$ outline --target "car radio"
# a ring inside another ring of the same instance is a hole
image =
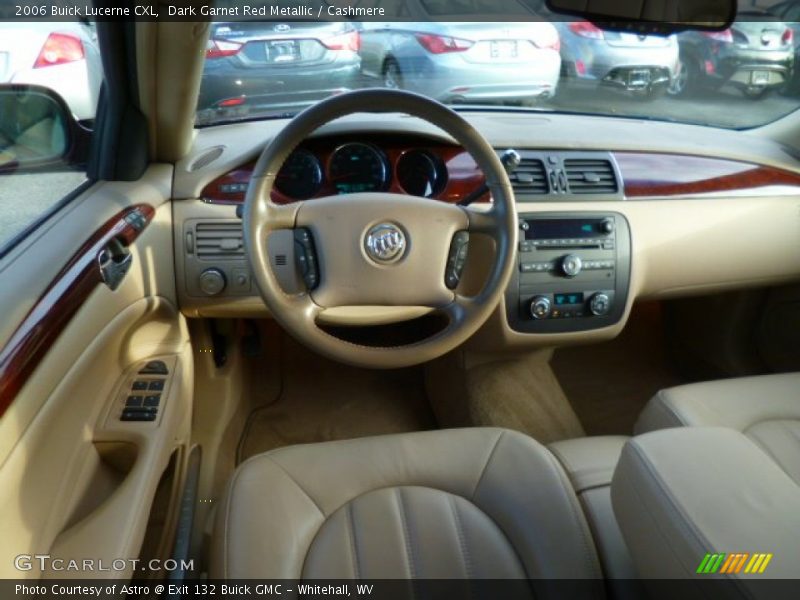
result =
[[[558,333],[596,329],[614,324],[622,318],[627,300],[630,275],[631,244],[629,226],[623,215],[616,213],[536,213],[520,215],[520,230],[518,254],[518,266],[506,293],[507,318],[512,329],[525,333]]]

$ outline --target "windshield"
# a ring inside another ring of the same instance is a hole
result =
[[[289,116],[322,99],[356,89],[376,86],[418,92],[454,107],[608,115],[701,124],[725,128],[749,128],[769,123],[797,109],[800,104],[800,79],[795,68],[795,57],[800,39],[800,0],[790,0],[755,9],[748,0],[728,30],[713,32],[687,31],[667,37],[616,32],[588,22],[552,15],[536,0],[503,3],[507,21],[487,20],[492,4],[489,0],[362,0],[356,3],[366,20],[336,17],[335,0],[325,3],[334,17],[309,13],[305,3],[283,0],[280,17],[271,16],[268,4],[263,14],[272,20],[224,20],[224,15],[211,24],[196,118],[198,127],[239,120]],[[372,20],[380,7],[384,21]]]

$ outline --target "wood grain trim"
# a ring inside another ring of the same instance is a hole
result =
[[[800,187],[800,174],[772,167],[723,159],[684,155],[617,152],[615,156],[623,178],[625,197],[632,198],[680,196],[708,194],[755,189],[773,186]]]
[[[0,418],[4,414],[45,355],[93,291],[103,283],[98,261],[99,253],[115,238],[127,246],[134,242],[151,221],[155,213],[154,207],[140,203],[118,213],[98,229],[88,238],[60,271],[23,320],[17,329],[0,352]],[[144,227],[138,228],[126,221],[126,217],[137,210],[144,216]]]

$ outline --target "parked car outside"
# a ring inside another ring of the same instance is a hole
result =
[[[240,118],[248,114],[259,115],[292,111],[330,96],[358,87],[360,72],[360,34],[352,24],[339,22],[249,22],[213,22],[208,44],[196,120],[199,124],[229,116]]]
[[[469,23],[465,22],[392,22],[378,23],[364,22],[362,26],[361,63],[363,74],[385,87],[415,91],[449,104],[511,103],[531,105],[555,96],[559,80],[561,64],[558,32],[550,22]]]
[[[758,99],[775,90],[784,88],[792,78],[795,54],[793,29],[783,22],[766,13],[749,11],[740,14],[740,18],[728,29],[720,32],[690,31],[679,34],[680,56],[681,65],[679,73],[669,91],[674,95],[686,95],[703,88],[718,89],[727,84],[738,88],[747,98]]]
[[[652,99],[663,95],[669,87],[678,70],[678,44],[675,36],[638,35],[607,30],[587,21],[565,21],[557,24],[561,40],[562,69],[567,83],[582,85],[592,85],[614,88],[643,99]]]
[[[78,120],[90,120],[94,118],[103,75],[95,32],[92,25],[84,22],[0,22],[0,83],[36,84],[50,88],[60,95]]]

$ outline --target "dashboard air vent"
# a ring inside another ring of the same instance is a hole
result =
[[[526,158],[523,157],[519,165],[510,176],[510,180],[515,193],[520,194],[534,194],[543,195],[549,192],[546,174],[543,163],[540,159]]]
[[[597,158],[564,159],[564,167],[568,181],[569,191],[573,194],[615,194],[619,190],[613,166],[609,160]]]
[[[209,222],[197,222],[196,229],[196,251],[198,258],[205,260],[232,259],[240,259],[244,257],[242,222],[231,221]]]

